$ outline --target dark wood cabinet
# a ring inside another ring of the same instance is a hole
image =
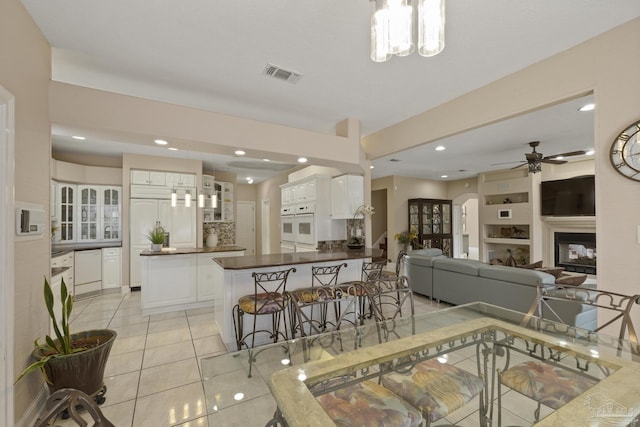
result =
[[[417,232],[418,238],[418,242],[425,248],[441,248],[445,256],[453,257],[452,211],[452,200],[430,199],[408,199],[409,221],[409,230]]]

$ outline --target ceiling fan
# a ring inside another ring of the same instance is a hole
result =
[[[558,164],[562,164],[567,163],[567,160],[563,160],[563,158],[573,156],[586,154],[586,151],[582,150],[575,151],[552,155],[553,156],[545,156],[541,153],[537,152],[535,147],[539,147],[540,141],[532,141],[527,144],[532,148],[532,153],[525,153],[525,160],[519,162],[520,164],[511,169],[515,169],[527,164],[530,173],[541,172],[541,163]],[[492,164],[492,166],[510,163],[515,163],[513,162],[506,162],[504,163],[500,163]]]

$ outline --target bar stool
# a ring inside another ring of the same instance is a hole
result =
[[[245,345],[249,350],[250,365],[249,376],[251,378],[251,368],[256,356],[259,352],[250,351],[255,347],[255,335],[261,333],[267,334],[275,344],[281,336],[286,342],[288,339],[286,321],[284,327],[284,332],[280,332],[280,322],[288,304],[284,295],[286,291],[286,285],[289,274],[296,271],[295,267],[285,270],[260,273],[251,273],[254,280],[254,294],[242,296],[232,309],[237,348],[239,352]],[[257,318],[263,315],[271,315],[271,329],[257,329]],[[245,333],[244,326],[244,314],[253,315],[253,321],[251,331]],[[248,340],[251,336],[250,346]]]
[[[341,264],[326,266],[312,266],[311,269],[312,274],[311,287],[323,287],[334,286],[338,284],[338,276],[341,269],[347,267],[346,262]],[[314,301],[318,294],[305,291],[309,288],[302,288],[289,292],[296,295],[297,299],[306,303],[310,303]],[[327,321],[327,305],[325,304],[320,306],[320,324],[325,329]],[[299,329],[296,316],[290,316],[291,328],[290,326],[291,337],[295,338]],[[313,319],[313,305],[311,305],[309,316]],[[338,316],[338,312],[336,307],[336,319]]]
[[[363,262],[361,273],[361,281],[355,281],[345,282],[341,284],[345,286],[348,292],[356,292],[359,302],[359,311],[360,325],[364,324],[364,318],[372,318],[371,309],[367,314],[368,298],[363,286],[352,286],[357,283],[361,285],[368,282],[380,279],[382,274],[383,264],[378,262]]]
[[[407,254],[405,250],[400,250],[397,257],[395,267],[395,272],[386,271],[382,271],[380,278],[382,280],[388,281],[392,281],[397,280],[400,276],[400,272],[404,258]]]

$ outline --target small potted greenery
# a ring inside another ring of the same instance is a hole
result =
[[[149,231],[147,236],[151,243],[151,251],[160,251],[165,240],[165,230],[161,227],[156,227]]]
[[[73,306],[73,297],[68,292],[64,280],[62,280],[60,293],[61,309],[60,324],[54,312],[54,295],[50,285],[45,277],[44,286],[44,296],[45,304],[51,320],[55,334],[55,339],[47,335],[43,344],[34,341],[35,348],[30,355],[35,361],[24,369],[17,379],[16,383],[28,374],[36,370],[41,370],[51,394],[63,388],[71,388],[79,390],[94,398],[98,404],[103,403],[105,399],[106,387],[104,383],[104,372],[112,345],[117,335],[115,331],[107,329],[92,330],[70,334],[69,321]]]

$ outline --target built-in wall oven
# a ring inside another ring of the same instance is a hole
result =
[[[303,214],[295,216],[295,242],[308,245],[316,245],[315,235],[314,218],[314,214]]]
[[[293,246],[295,242],[295,218],[294,211],[293,207],[283,207],[281,210],[281,227],[280,231],[281,237],[281,243],[288,242]]]

